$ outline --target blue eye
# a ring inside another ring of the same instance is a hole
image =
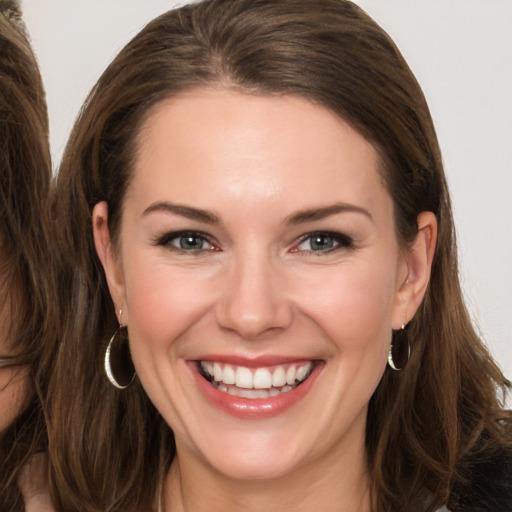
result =
[[[206,240],[203,238],[193,234],[188,234],[186,235],[182,235],[173,240],[176,242],[176,246],[178,246],[182,249],[187,250],[200,250],[205,248]]]
[[[205,236],[200,233],[194,232],[181,232],[179,233],[168,233],[158,240],[157,244],[160,245],[167,246],[172,249],[176,249],[188,252],[197,252],[205,250],[210,250],[215,249]]]
[[[352,247],[352,240],[345,235],[332,233],[320,232],[311,233],[303,237],[300,243],[296,248],[301,251],[320,253],[327,253],[342,247]]]

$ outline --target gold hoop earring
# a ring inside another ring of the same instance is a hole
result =
[[[391,343],[388,355],[388,366],[395,371],[399,371],[403,370],[409,361],[411,348],[409,336],[403,324],[400,330],[393,331],[392,336],[392,343]]]
[[[127,326],[121,324],[122,309],[119,313],[119,326],[111,338],[106,349],[104,361],[104,369],[107,377],[112,385],[119,389],[126,389],[134,380],[136,372],[131,358],[127,333]],[[114,344],[117,336],[119,338]]]

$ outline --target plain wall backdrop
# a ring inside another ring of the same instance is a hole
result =
[[[402,52],[423,88],[429,103],[439,137],[452,196],[458,237],[463,287],[473,317],[489,347],[508,377],[512,378],[512,32],[512,0],[357,0],[359,4],[388,32]],[[24,0],[22,4],[25,18],[41,68],[46,87],[50,116],[52,155],[56,169],[75,118],[86,95],[109,62],[128,40],[150,19],[182,2],[158,0]]]

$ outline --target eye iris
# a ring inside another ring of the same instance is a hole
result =
[[[200,237],[193,235],[184,235],[180,237],[180,247],[183,249],[193,249],[191,250],[198,249],[202,249],[203,245],[203,241]]]
[[[323,250],[332,249],[334,244],[333,238],[326,235],[316,235],[311,238],[310,242],[312,250]]]

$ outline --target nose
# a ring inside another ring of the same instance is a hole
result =
[[[256,340],[278,332],[285,329],[291,324],[293,315],[291,302],[286,297],[286,289],[283,269],[262,255],[254,255],[250,257],[244,257],[234,263],[228,272],[221,298],[216,311],[217,321],[222,328],[235,332],[242,338],[248,340]]]

